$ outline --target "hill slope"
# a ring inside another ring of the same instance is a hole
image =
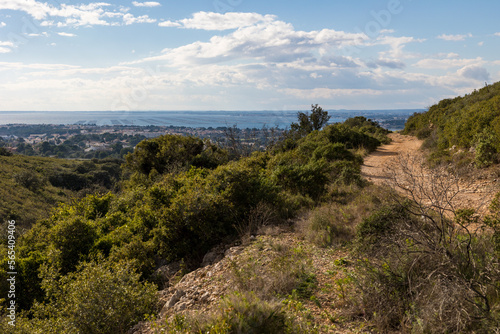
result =
[[[72,198],[76,198],[87,191],[101,189],[106,190],[120,178],[120,162],[112,160],[98,162],[69,160],[39,157],[31,157],[19,155],[0,156],[0,220],[3,224],[7,219],[15,219],[19,228],[28,228],[35,222],[41,219],[48,218],[53,207],[62,202],[66,202]]]
[[[477,166],[481,167],[490,165],[498,161],[496,154],[500,151],[500,82],[499,82],[475,91],[462,97],[442,100],[438,104],[431,106],[427,112],[416,114],[409,118],[402,133],[415,135],[420,139],[425,139],[424,147],[432,149],[434,158],[449,158],[451,148],[471,149],[474,153],[474,159]]]

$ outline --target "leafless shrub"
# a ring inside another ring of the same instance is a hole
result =
[[[405,196],[393,196],[394,204],[379,211],[363,222],[358,229],[360,243],[373,242],[376,248],[369,261],[360,261],[359,272],[359,285],[362,296],[361,306],[366,313],[370,314],[380,329],[428,333],[490,332],[499,325],[499,299],[500,265],[490,234],[484,231],[485,224],[474,208],[465,208],[456,200],[467,187],[460,173],[443,166],[432,169],[426,168],[422,159],[409,155],[399,157],[396,166],[388,169],[389,184]]]
[[[273,227],[279,222],[278,216],[275,209],[268,204],[263,202],[259,202],[254,209],[252,209],[248,215],[247,219],[243,221],[235,227],[238,233],[238,234],[243,241],[248,241],[251,236],[256,234],[260,234],[266,230],[273,230]]]

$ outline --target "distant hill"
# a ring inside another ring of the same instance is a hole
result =
[[[445,99],[430,107],[427,112],[415,114],[408,119],[403,133],[416,135],[420,139],[425,139],[424,147],[431,149],[435,157],[445,158],[454,152],[451,148],[471,150],[474,154],[474,159],[478,167],[486,166],[499,161],[497,156],[500,151],[500,82],[486,86],[462,97],[457,97],[453,99]]]

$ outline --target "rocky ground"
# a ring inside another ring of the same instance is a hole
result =
[[[238,280],[234,273],[235,268],[243,268],[248,265],[250,259],[255,259],[260,265],[265,266],[271,261],[282,248],[295,250],[300,249],[315,278],[314,287],[314,297],[302,302],[304,307],[304,312],[316,326],[320,333],[362,333],[369,332],[369,328],[366,322],[361,317],[347,321],[343,313],[349,302],[347,287],[342,285],[349,270],[350,262],[347,251],[342,249],[322,248],[316,246],[303,239],[298,233],[293,232],[288,228],[284,227],[249,239],[246,245],[234,245],[228,248],[220,247],[216,248],[205,257],[204,266],[183,276],[180,280],[175,274],[170,277],[170,281],[165,288],[159,292],[159,299],[162,307],[157,320],[150,322],[142,322],[128,332],[132,334],[144,334],[161,333],[162,324],[177,315],[200,314],[207,314],[218,311],[221,299],[229,294],[238,287]],[[169,268],[160,268],[168,278]]]

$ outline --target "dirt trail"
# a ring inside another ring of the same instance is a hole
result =
[[[382,146],[366,158],[362,167],[362,175],[370,181],[376,184],[385,184],[389,182],[388,169],[400,174],[402,168],[399,164],[398,156],[404,155],[408,155],[412,157],[417,157],[421,156],[420,148],[423,142],[412,136],[404,136],[398,133],[393,133],[388,136],[393,140],[390,144]],[[500,189],[497,182],[498,174],[498,170],[488,169],[486,170],[476,170],[462,178],[459,182],[459,192],[452,198],[451,203],[454,208],[473,208],[482,215],[486,214],[489,204],[495,195]],[[425,178],[431,173],[427,172],[421,175]],[[435,179],[432,182],[440,181]]]
[[[380,147],[374,152],[372,154],[365,158],[362,168],[362,175],[370,181],[376,184],[383,184],[387,179],[386,169],[389,167],[394,167],[396,164],[396,157],[400,154],[417,153],[422,145],[422,141],[412,136],[405,136],[398,133],[392,133],[388,135],[392,140],[391,144],[384,145]]]

